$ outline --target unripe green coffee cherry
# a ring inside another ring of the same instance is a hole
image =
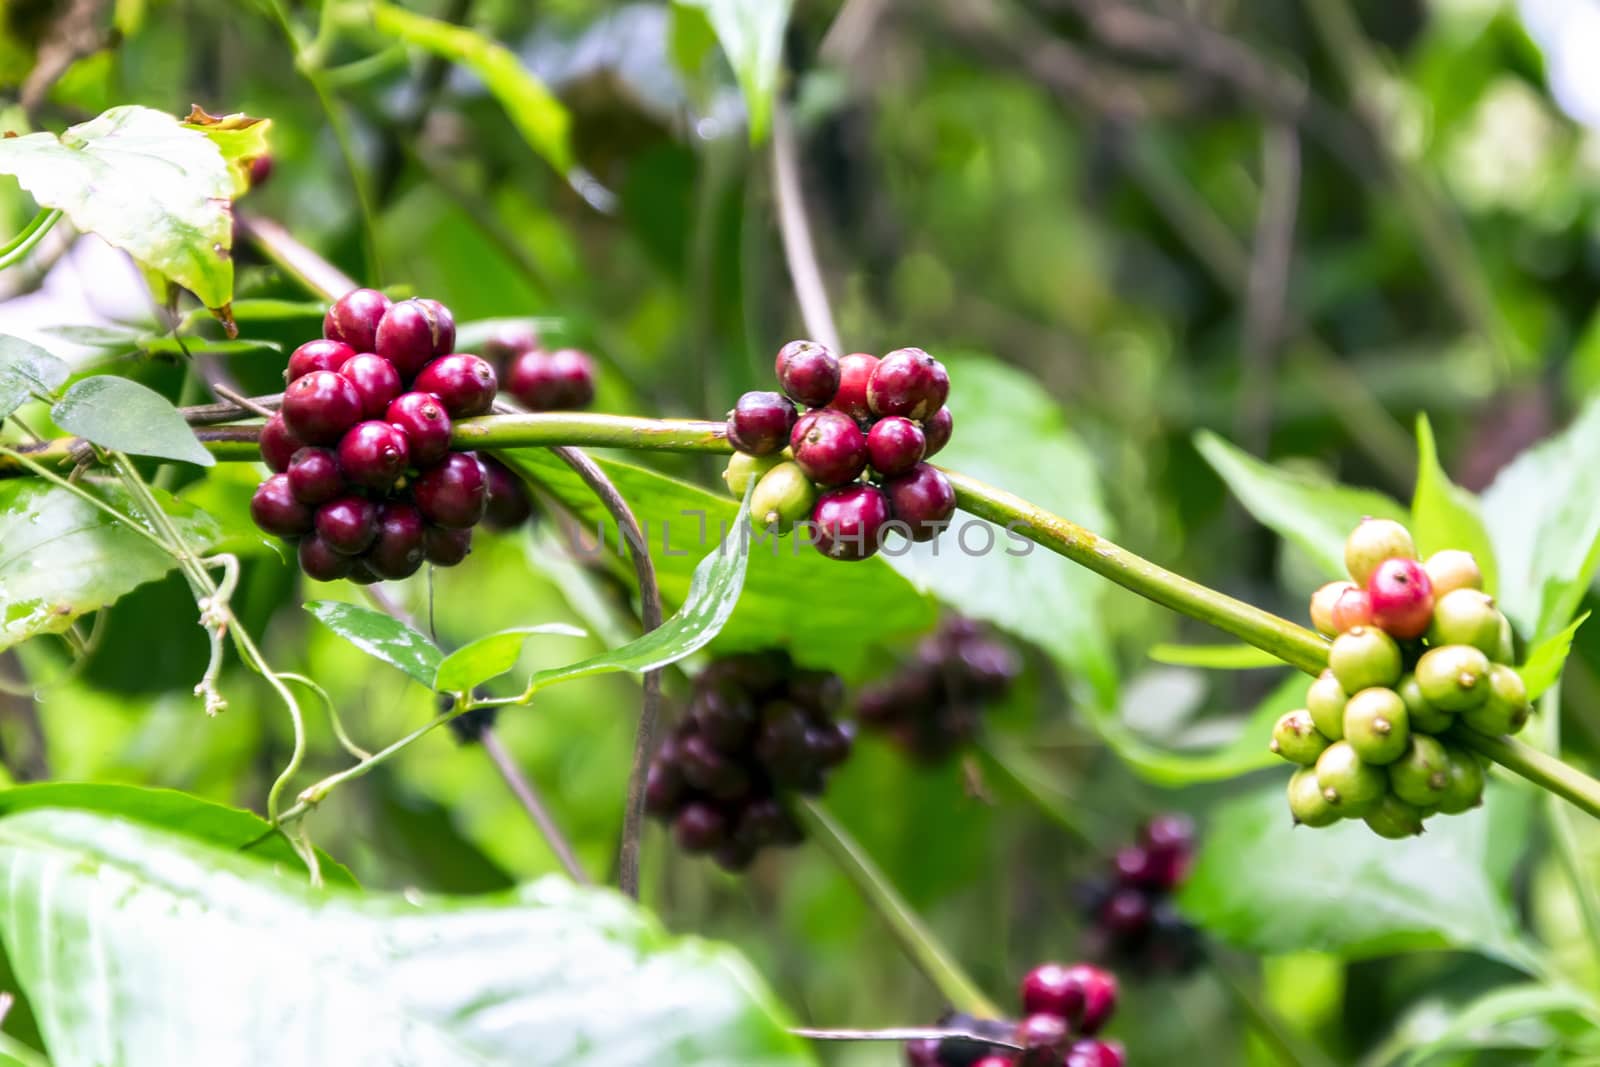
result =
[[[1512,667],[1501,664],[1493,664],[1489,673],[1487,698],[1479,707],[1462,712],[1461,720],[1474,730],[1490,735],[1513,734],[1521,730],[1531,714],[1525,683],[1518,672]]]
[[[1494,662],[1508,664],[1516,664],[1514,632],[1508,619],[1502,614],[1500,620],[1500,632],[1495,650],[1491,657]]]
[[[753,521],[769,529],[787,532],[798,521],[810,515],[817,499],[814,485],[797,463],[791,461],[778,464],[761,476],[751,497],[750,511]]]
[[[1410,728],[1413,733],[1438,734],[1449,728],[1455,721],[1454,715],[1430,704],[1423,695],[1414,674],[1406,674],[1395,689],[1405,704]]]
[[[1309,686],[1306,697],[1307,710],[1317,731],[1331,740],[1340,740],[1343,736],[1343,715],[1348,696],[1331,670],[1325,669]]]
[[[774,454],[763,456],[754,456],[739,452],[734,452],[722,476],[731,494],[741,501],[750,482],[757,479],[784,460],[783,454]]]
[[[1324,796],[1313,768],[1305,767],[1297,770],[1290,778],[1287,789],[1288,803],[1294,823],[1316,828],[1330,825],[1340,819],[1340,812],[1331,805]]]
[[[1388,770],[1391,791],[1406,803],[1422,808],[1433,806],[1444,798],[1451,780],[1450,757],[1444,745],[1435,738],[1425,734],[1413,732],[1406,750],[1400,759],[1389,765]]]
[[[1390,839],[1400,839],[1420,835],[1423,831],[1423,816],[1417,807],[1407,803],[1391,793],[1387,793],[1364,815],[1364,820],[1370,829],[1382,837]]]
[[[1331,742],[1317,731],[1309,711],[1301,709],[1289,712],[1279,718],[1274,728],[1269,750],[1290,762],[1303,765],[1312,765]]]
[[[1334,607],[1340,596],[1346,592],[1357,588],[1353,583],[1346,581],[1337,581],[1325,584],[1313,593],[1310,602],[1310,616],[1315,629],[1327,637],[1334,637],[1340,632],[1334,621]]]
[[[1375,765],[1391,763],[1403,754],[1409,737],[1409,726],[1406,708],[1400,696],[1393,689],[1375,687],[1360,691],[1351,697],[1344,711],[1344,737],[1364,763]]]
[[[1477,648],[1487,656],[1494,656],[1500,640],[1502,614],[1495,608],[1493,599],[1483,592],[1473,589],[1458,589],[1435,601],[1433,618],[1427,631],[1427,639],[1430,646],[1467,645]]]
[[[1443,710],[1462,712],[1483,704],[1488,694],[1489,659],[1481,650],[1467,645],[1447,645],[1431,649],[1421,657],[1416,666],[1415,675],[1423,695],[1430,703]]]
[[[1365,587],[1373,572],[1385,561],[1392,558],[1416,559],[1416,551],[1412,536],[1402,524],[1389,519],[1365,518],[1350,535],[1345,543],[1345,565],[1355,583]]]
[[[1330,745],[1317,760],[1315,771],[1318,783],[1324,797],[1341,817],[1359,817],[1376,804],[1387,791],[1387,776],[1380,768],[1365,764],[1348,741],[1338,741]]]
[[[1449,757],[1450,771],[1450,781],[1443,795],[1438,802],[1439,811],[1446,814],[1459,814],[1479,805],[1482,801],[1484,782],[1483,769],[1477,758],[1471,751],[1456,745],[1447,744],[1445,748]]]
[[[1472,553],[1458,549],[1445,549],[1431,555],[1424,563],[1424,568],[1428,575],[1436,598],[1440,598],[1458,589],[1469,589],[1482,590],[1483,584],[1481,569]]]
[[[1363,689],[1380,686],[1392,686],[1399,682],[1402,672],[1401,654],[1394,640],[1382,631],[1372,627],[1355,627],[1333,640],[1329,653],[1330,668],[1341,686],[1347,693],[1355,693]]]

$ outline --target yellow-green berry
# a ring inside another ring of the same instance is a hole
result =
[[[1390,764],[1404,753],[1409,734],[1409,723],[1405,705],[1398,693],[1386,687],[1374,687],[1357,692],[1348,701],[1344,714],[1344,737],[1364,763],[1374,765]]]
[[[1325,799],[1343,817],[1359,817],[1376,804],[1387,791],[1387,776],[1380,768],[1364,763],[1348,741],[1338,741],[1330,745],[1322,754],[1315,765],[1316,777]]]
[[[1384,632],[1373,627],[1357,627],[1342,634],[1332,642],[1329,652],[1330,668],[1342,688],[1350,693],[1377,686],[1394,686],[1402,676],[1401,654],[1395,641]]]
[[[1366,518],[1350,533],[1345,545],[1345,564],[1355,584],[1365,587],[1372,574],[1385,561],[1394,558],[1416,559],[1416,552],[1414,542],[1408,530],[1398,522],[1386,519]]]
[[[1312,765],[1331,742],[1317,730],[1309,711],[1302,709],[1286,713],[1275,723],[1269,750],[1294,764]]]
[[[1450,756],[1444,745],[1435,738],[1425,734],[1413,732],[1405,753],[1388,767],[1391,790],[1402,800],[1417,807],[1426,808],[1440,803],[1444,799],[1451,780]]]
[[[1483,576],[1473,553],[1458,549],[1445,549],[1432,554],[1424,563],[1424,568],[1428,575],[1436,598],[1441,598],[1451,592],[1460,589],[1483,589]]]
[[[798,521],[810,515],[816,501],[815,486],[796,462],[782,462],[761,476],[751,497],[750,511],[753,521],[769,529],[787,532]]]
[[[1439,811],[1446,814],[1458,814],[1481,804],[1485,780],[1482,767],[1474,753],[1457,745],[1445,744],[1450,763],[1450,781],[1438,803]]]
[[[1400,839],[1420,835],[1423,831],[1423,817],[1419,809],[1391,793],[1387,793],[1363,816],[1364,820],[1370,829],[1383,838]]]
[[[741,452],[734,452],[722,476],[724,481],[733,497],[742,500],[751,481],[756,480],[783,461],[784,457],[780,454],[756,456]]]
[[[1487,656],[1492,656],[1496,653],[1501,637],[1501,613],[1495,608],[1493,598],[1476,589],[1459,589],[1435,600],[1433,616],[1427,631],[1427,639],[1430,646],[1467,645],[1477,648]]]
[[[1324,796],[1313,768],[1304,767],[1297,770],[1290,778],[1287,789],[1288,804],[1294,823],[1314,827],[1329,826],[1340,818],[1340,812],[1331,805]]]
[[[1447,645],[1429,650],[1419,660],[1415,669],[1415,676],[1424,698],[1430,703],[1445,711],[1463,712],[1483,704],[1488,696],[1489,659],[1481,650],[1468,645]]]
[[[1454,715],[1429,703],[1424,696],[1413,672],[1404,676],[1396,689],[1406,706],[1409,723],[1413,733],[1438,734],[1449,728],[1455,721]]]
[[[1343,714],[1348,695],[1330,669],[1325,669],[1308,687],[1306,698],[1307,709],[1317,730],[1332,741],[1343,738]]]
[[[1461,712],[1461,719],[1466,725],[1479,732],[1492,735],[1517,733],[1525,725],[1532,711],[1523,679],[1515,669],[1503,664],[1493,664],[1489,671],[1487,697],[1480,706]]]

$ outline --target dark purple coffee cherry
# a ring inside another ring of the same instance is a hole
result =
[[[708,852],[720,846],[727,838],[727,820],[718,808],[703,802],[691,802],[680,810],[673,824],[674,836],[680,848],[689,853],[699,853]]]
[[[351,573],[353,558],[336,551],[318,535],[314,533],[301,539],[297,549],[298,562],[302,571],[308,576],[319,581],[329,582],[348,577]]]
[[[262,427],[259,440],[263,462],[275,473],[285,473],[295,453],[306,446],[305,442],[298,438],[289,430],[280,413],[273,413]]]
[[[412,386],[414,391],[432,394],[440,399],[447,413],[454,419],[487,414],[491,409],[499,386],[493,366],[479,356],[460,353],[444,356],[429,363],[417,376]]]
[[[859,421],[869,419],[872,413],[868,401],[868,387],[870,380],[880,361],[876,356],[866,353],[853,353],[840,358],[840,381],[836,394],[828,407],[838,410]]]
[[[388,308],[376,330],[373,344],[361,351],[372,351],[390,361],[405,381],[413,378],[432,360],[450,352],[454,342],[454,324],[447,312],[441,317],[442,306],[436,302],[414,298],[397,303]]]
[[[714,862],[724,870],[730,873],[738,873],[747,869],[755,859],[758,850],[747,846],[737,839],[730,839],[715,849],[712,854]]]
[[[472,541],[472,530],[468,528],[455,529],[436,526],[428,526],[424,533],[424,553],[428,562],[438,566],[449,567],[458,565],[470,554]]]
[[[487,506],[487,474],[474,453],[453,452],[437,465],[421,473],[412,485],[414,499],[425,518],[432,524],[448,528],[470,528],[484,517]]]
[[[925,463],[915,466],[909,473],[887,480],[884,486],[895,520],[905,524],[913,541],[930,541],[947,526],[956,509],[955,493],[946,476],[939,470]]]
[[[823,487],[841,485],[855,480],[867,466],[867,439],[853,418],[839,411],[826,408],[806,413],[795,423],[789,441],[795,460],[806,474]]]
[[[449,453],[452,423],[442,404],[431,394],[424,392],[408,392],[398,397],[388,406],[384,417],[390,424],[404,433],[407,438],[412,462],[421,468],[430,467],[444,459]]]
[[[941,407],[932,414],[923,419],[921,424],[926,442],[924,459],[930,458],[943,449],[950,439],[953,428],[953,417],[948,407]]]
[[[290,356],[285,378],[286,382],[292,382],[314,371],[337,371],[357,353],[349,346],[337,340],[317,339],[301,344]]]
[[[808,407],[822,407],[832,403],[840,387],[840,366],[837,356],[824,345],[808,340],[796,340],[788,343],[779,350],[775,362],[776,375],[782,391],[798,404]]]
[[[703,738],[721,752],[732,754],[740,751],[754,735],[758,721],[755,709],[747,695],[737,687],[726,683],[714,683],[699,687],[690,702],[688,712]]]
[[[372,570],[384,579],[399,580],[416,573],[424,561],[424,537],[425,525],[420,513],[413,505],[400,501],[389,501],[380,506],[377,523],[378,532],[375,540],[364,556],[365,561]]]
[[[524,353],[540,348],[538,332],[530,325],[520,322],[509,322],[496,327],[493,333],[482,342],[480,354],[495,366],[499,374],[504,375],[513,360]]]
[[[803,839],[803,830],[775,797],[763,797],[746,803],[734,829],[734,837],[749,847],[757,849],[770,846],[783,846],[797,844]]]
[[[688,786],[675,762],[664,758],[662,753],[658,753],[648,767],[645,791],[645,810],[655,817],[668,817],[676,810],[688,791]]]
[[[926,439],[923,429],[910,419],[891,415],[876,422],[867,434],[867,445],[870,466],[880,475],[890,477],[906,473],[922,461],[926,450]]]
[[[1022,1046],[1024,1050],[1017,1062],[1017,1067],[1060,1067],[1062,1048],[1067,1040],[1069,1031],[1065,1020],[1055,1015],[1040,1013],[1026,1016],[1017,1026],[1014,1037],[1014,1043]]]
[[[820,552],[834,559],[852,561],[864,560],[877,552],[891,517],[889,498],[876,486],[861,484],[831,490],[820,497],[812,515],[814,543]]]
[[[308,506],[314,507],[334,498],[343,491],[344,481],[336,455],[331,449],[308,447],[298,451],[290,462],[287,472],[290,486],[297,500]]]
[[[254,494],[250,506],[251,515],[257,526],[267,533],[286,538],[299,536],[310,531],[313,522],[311,510],[294,496],[288,474],[274,474],[259,485]]]
[[[347,293],[332,305],[324,317],[323,338],[343,342],[356,352],[377,352],[376,339],[380,323],[390,308],[390,301],[383,293],[374,290],[361,288]]]
[[[799,704],[812,714],[825,718],[833,716],[843,707],[846,695],[844,684],[841,678],[831,672],[805,669],[794,674],[789,681],[789,698]]]
[[[488,477],[488,502],[483,523],[490,529],[502,531],[514,529],[530,519],[533,513],[533,500],[523,480],[502,463],[491,456],[484,455],[479,457],[484,466]]]
[[[548,352],[537,349],[523,353],[512,361],[508,372],[506,389],[517,401],[533,411],[575,410],[586,407],[593,401],[596,375],[593,362],[588,355],[576,349],[571,348]]]
[[[828,724],[809,727],[806,734],[806,744],[814,763],[821,768],[829,769],[842,763],[848,758],[852,744],[851,735],[844,727],[836,724]]]
[[[945,404],[949,388],[948,376],[942,364],[920,348],[902,348],[886,354],[874,370],[868,384],[867,397],[872,412],[881,417],[898,415],[913,419],[922,419],[930,416]]]
[[[721,753],[703,735],[693,734],[683,739],[679,766],[686,780],[690,785],[719,800],[727,801],[737,799],[749,793],[751,783],[748,773],[739,762]]]
[[[333,549],[348,555],[358,555],[370,547],[377,536],[378,505],[362,497],[347,494],[317,508],[315,519],[317,533]]]
[[[768,455],[780,451],[789,441],[791,431],[795,425],[796,412],[792,403],[778,392],[752,391],[742,395],[727,416],[727,434],[729,442],[739,451],[751,455]]]
[[[765,705],[761,712],[761,723],[754,745],[754,750],[764,769],[774,782],[784,786],[795,787],[806,783],[814,777],[817,766],[807,742],[808,719],[803,709],[790,702],[779,700]]]
[[[409,444],[405,434],[385,421],[370,420],[358,424],[345,434],[338,445],[338,464],[346,479],[353,484],[381,492],[390,491],[404,473],[409,462]]]
[[[365,557],[359,557],[351,559],[351,569],[347,579],[353,583],[364,586],[375,584],[383,580],[382,576],[373,569]]]
[[[382,419],[390,403],[401,394],[402,385],[399,373],[391,362],[373,353],[356,354],[337,369],[355,388],[361,402],[362,418],[367,419]]]
[[[1136,888],[1122,888],[1113,893],[1102,906],[1098,917],[1102,926],[1117,937],[1128,939],[1136,937],[1148,928],[1151,920],[1150,899],[1143,890]]]
[[[361,418],[361,398],[352,383],[334,371],[314,371],[290,383],[285,391],[281,411],[286,427],[307,444],[332,445]]]

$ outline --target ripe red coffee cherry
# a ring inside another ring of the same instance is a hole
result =
[[[1334,602],[1330,614],[1332,623],[1337,633],[1341,634],[1355,628],[1371,626],[1373,622],[1373,609],[1371,599],[1366,590],[1353,585],[1349,588],[1341,590]]]
[[[412,387],[414,391],[433,394],[438,397],[451,418],[463,418],[486,414],[490,411],[498,388],[497,378],[493,368],[486,360],[474,355],[462,353],[444,356],[431,362],[417,375]]]
[[[347,494],[317,508],[315,519],[317,533],[334,550],[349,555],[357,555],[369,548],[377,535],[378,505],[361,497]]]
[[[301,539],[297,549],[297,557],[301,570],[308,576],[319,581],[329,582],[350,576],[353,558],[336,551],[318,535],[314,533]]]
[[[947,526],[955,511],[956,501],[953,488],[944,474],[926,463],[920,463],[907,474],[885,480],[884,484],[895,520],[907,524],[911,540],[920,542],[932,540]]]
[[[1068,980],[1083,990],[1083,1010],[1081,1019],[1077,1020],[1077,1029],[1086,1034],[1094,1034],[1106,1023],[1114,1012],[1118,997],[1118,983],[1114,975],[1107,971],[1089,964],[1076,964],[1068,969]]]
[[[819,551],[833,559],[857,561],[870,557],[880,548],[885,526],[890,520],[889,502],[883,491],[872,485],[860,484],[835,489],[825,493],[819,498],[812,514],[814,542]]]
[[[355,354],[338,368],[338,372],[354,386],[361,402],[362,417],[366,419],[382,419],[389,404],[402,392],[401,376],[391,362],[373,353]]]
[[[1393,558],[1383,562],[1374,570],[1367,583],[1367,592],[1371,604],[1373,624],[1398,639],[1408,640],[1420,637],[1427,629],[1432,617],[1434,601],[1430,579],[1422,564],[1411,558]]]
[[[353,385],[338,373],[327,371],[315,371],[289,384],[284,395],[281,412],[287,428],[308,444],[333,444],[361,418],[361,398]]]
[[[309,506],[316,506],[334,498],[343,491],[344,482],[335,453],[327,448],[306,447],[298,451],[290,462],[287,472],[290,486],[297,500]]]
[[[292,382],[314,371],[336,371],[357,354],[350,346],[339,341],[318,338],[300,345],[290,356],[286,373],[286,382]]]
[[[838,357],[824,345],[808,340],[794,340],[779,349],[775,362],[776,377],[783,392],[797,403],[809,407],[822,407],[833,401],[840,386],[840,367]]]
[[[727,438],[739,452],[751,455],[768,455],[780,451],[788,441],[795,424],[796,412],[792,403],[778,392],[752,391],[743,394],[727,417]]]
[[[413,505],[398,501],[391,501],[380,506],[377,523],[378,531],[376,539],[364,557],[369,567],[382,578],[396,580],[402,579],[415,573],[424,561],[424,522],[420,513]]]
[[[532,516],[533,506],[532,499],[523,480],[499,461],[489,456],[480,456],[488,477],[488,503],[483,524],[494,530],[510,530],[524,523]]]
[[[338,463],[346,479],[351,483],[379,491],[390,490],[404,473],[409,462],[409,444],[405,434],[389,423],[376,420],[368,420],[357,425],[345,434],[338,445]]]
[[[260,433],[260,446],[263,462],[275,473],[285,473],[294,454],[307,445],[288,429],[280,413],[273,413],[263,426]]]
[[[1048,1014],[1065,1020],[1071,1025],[1081,1016],[1085,1003],[1084,987],[1072,976],[1071,969],[1058,963],[1044,963],[1036,967],[1023,977],[1020,992],[1023,1009],[1028,1014]]]
[[[400,302],[387,309],[376,329],[374,343],[363,350],[375,352],[391,362],[404,379],[409,380],[420,372],[432,360],[449,352],[454,343],[454,325],[447,312],[441,317],[442,306],[436,302],[414,298]]]
[[[944,366],[920,348],[904,348],[888,353],[873,371],[868,384],[867,396],[870,410],[878,416],[898,415],[914,419],[926,418],[943,406],[948,395],[949,381]]]
[[[1336,636],[1340,632],[1333,620],[1333,609],[1339,597],[1349,590],[1359,588],[1349,581],[1335,581],[1324,584],[1313,593],[1310,602],[1310,615],[1314,628],[1325,636],[1330,637]]]
[[[312,529],[312,511],[294,496],[288,476],[284,474],[274,474],[259,485],[253,496],[250,507],[251,515],[257,526],[267,533],[282,537],[296,537]]]
[[[1124,1067],[1126,1060],[1124,1048],[1119,1042],[1090,1038],[1073,1043],[1062,1062],[1062,1067]]]
[[[1060,1059],[1059,1047],[1066,1041],[1069,1032],[1065,1019],[1052,1014],[1038,1013],[1025,1016],[1018,1025],[1014,1037],[1014,1043],[1022,1046],[1025,1050],[1021,1062],[1026,1067],[1059,1067]],[[1053,1051],[1054,1059],[1040,1054]]]
[[[419,475],[412,487],[414,500],[425,518],[432,524],[448,528],[469,528],[483,518],[487,505],[487,474],[474,453],[452,452],[440,463]]]
[[[464,560],[471,550],[472,532],[470,528],[453,529],[436,526],[428,526],[424,533],[424,550],[427,561],[433,564],[446,567],[455,566]]]
[[[950,439],[953,428],[953,417],[948,407],[942,407],[921,421],[926,441],[925,459],[930,458],[943,449]]]
[[[870,466],[879,474],[888,477],[905,473],[922,461],[926,450],[926,439],[923,429],[911,420],[897,415],[881,419],[873,424],[867,435],[867,443]]]
[[[347,293],[331,306],[324,318],[323,333],[325,338],[346,343],[356,352],[376,352],[376,338],[380,323],[391,306],[389,300],[383,293],[370,289],[360,288]]]
[[[534,411],[574,410],[585,407],[594,400],[595,372],[592,360],[583,352],[571,348],[550,352],[535,349],[513,359],[508,373],[506,388],[520,403]]]
[[[853,353],[840,358],[840,383],[835,396],[829,407],[843,412],[856,420],[870,419],[872,413],[868,400],[868,388],[869,382],[880,361],[876,356],[866,353]]]
[[[395,399],[388,407],[384,416],[387,421],[406,435],[410,449],[411,461],[419,467],[429,467],[443,459],[449,452],[452,423],[442,404],[431,394],[423,392],[408,392]]]
[[[808,412],[794,423],[790,438],[790,445],[796,461],[805,473],[822,486],[836,486],[855,480],[865,468],[867,461],[867,440],[854,419],[842,412],[830,408]]]
[[[500,325],[481,345],[481,355],[495,365],[498,372],[504,373],[512,360],[524,353],[537,349],[540,343],[537,331],[527,323],[513,322]]]
[[[1144,891],[1136,888],[1123,888],[1114,892],[1101,907],[1098,917],[1102,926],[1120,937],[1129,938],[1137,936],[1148,928],[1151,918],[1151,908],[1149,898]]]

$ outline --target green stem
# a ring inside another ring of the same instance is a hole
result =
[[[907,904],[863,849],[818,801],[805,799],[794,809],[812,838],[826,850],[839,868],[851,880],[887,923],[905,951],[955,1009],[986,1018],[999,1018],[1003,1015],[950,956],[934,935]]]
[[[1596,900],[1595,886],[1583,874],[1578,842],[1567,810],[1558,803],[1556,796],[1547,794],[1544,798],[1558,857],[1578,902],[1590,944],[1600,949],[1600,901]],[[1560,708],[1561,687],[1559,681],[1544,694],[1540,702],[1541,716],[1545,732],[1544,743],[1547,751],[1559,753],[1561,731]]]
[[[1600,782],[1544,752],[1505,736],[1489,736],[1462,727],[1451,731],[1452,738],[1531,782],[1564,799],[1591,815],[1600,818]]]
[[[24,259],[48,233],[62,216],[61,209],[41,209],[17,235],[0,247],[0,269],[4,269]]]

